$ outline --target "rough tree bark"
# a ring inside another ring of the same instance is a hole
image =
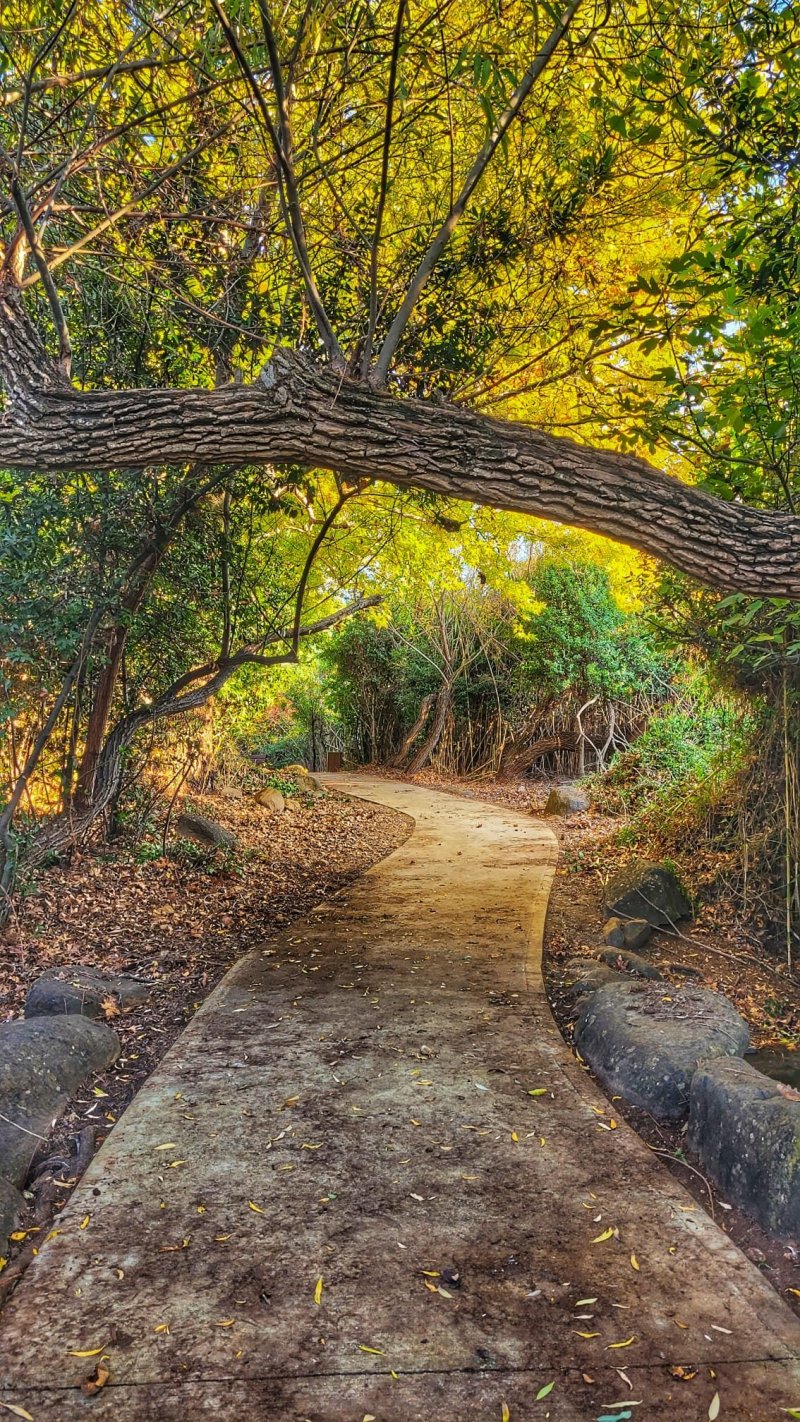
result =
[[[495,420],[458,407],[397,397],[309,362],[303,356],[280,347],[255,384],[208,389],[78,392],[47,356],[23,309],[20,294],[7,279],[0,294],[0,373],[9,399],[0,424],[0,466],[48,471],[193,463],[202,464],[298,463],[330,469],[345,478],[385,480],[402,487],[417,487],[487,505],[528,513],[607,535],[661,559],[702,581],[726,590],[800,598],[800,520],[787,514],[764,512],[717,498],[661,473],[636,457],[582,446],[515,422]]]
[[[407,773],[411,775],[416,774],[428,764],[438,745],[447,723],[447,717],[452,705],[453,678],[446,678],[436,694],[433,718],[429,731],[422,745],[411,759],[407,767]]]

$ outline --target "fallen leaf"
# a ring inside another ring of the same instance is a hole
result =
[[[177,1148],[177,1143],[172,1142],[168,1142],[156,1146],[153,1148],[157,1151],[164,1151],[164,1150]]]
[[[537,1402],[549,1396],[555,1386],[555,1379],[540,1389],[536,1395],[534,1400]]]
[[[574,1331],[577,1335],[585,1339],[590,1339],[595,1338],[600,1336],[600,1332],[587,1332],[575,1330]]]
[[[34,1422],[33,1418],[29,1412],[19,1405],[8,1403],[0,1400],[0,1407],[4,1408],[17,1417],[22,1419],[26,1422]]]
[[[321,1275],[317,1280],[314,1292],[314,1303],[319,1306],[321,1303],[323,1288],[323,1278]]]
[[[614,1229],[610,1227],[590,1241],[594,1244],[606,1241],[612,1237],[614,1233]]]
[[[635,1271],[640,1272],[640,1266],[635,1254],[631,1254],[630,1259],[631,1266]]]
[[[709,1406],[708,1413],[709,1422],[714,1422],[719,1417],[720,1411],[720,1397],[718,1392],[715,1393]]]
[[[629,1346],[635,1342],[636,1336],[634,1335],[625,1340],[607,1345],[607,1349],[621,1349]]]
[[[233,1318],[232,1319],[222,1320],[217,1322],[215,1326],[223,1328],[229,1328],[235,1325],[237,1319]]]
[[[534,1089],[529,1089],[527,1092],[528,1095],[532,1097],[540,1097],[547,1094],[547,1088],[538,1088]]]
[[[257,1204],[251,1200],[248,1203],[250,1210],[254,1212],[259,1214],[263,1214],[264,1210]]]
[[[109,1093],[102,1090],[98,1087],[94,1087],[93,1092],[94,1096],[99,1098],[103,1098],[107,1097]]]
[[[501,1422],[509,1422],[511,1414],[508,1406],[504,1400],[501,1405]]]
[[[93,1396],[103,1388],[108,1381],[110,1376],[110,1372],[102,1363],[98,1362],[94,1369],[85,1377],[81,1384],[81,1391],[88,1396]]]
[[[358,1345],[359,1350],[366,1354],[383,1355],[384,1350],[371,1347],[364,1345]]]
[[[86,1358],[96,1356],[103,1352],[103,1346],[97,1348],[86,1350],[70,1350],[70,1355],[81,1358]]]
[[[79,1227],[82,1230],[86,1229],[90,1222],[90,1215],[86,1214],[82,1220]]]

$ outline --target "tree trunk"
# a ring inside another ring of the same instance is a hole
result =
[[[435,697],[435,693],[430,693],[424,697],[421,703],[419,713],[411,729],[403,739],[400,749],[390,761],[390,765],[395,768],[401,768],[404,764],[414,742],[422,730],[428,719]]]
[[[79,812],[91,803],[95,774],[108,726],[117,681],[127,639],[127,625],[118,625],[112,630],[106,651],[106,661],[100,670],[92,702],[74,796],[76,808]]]
[[[423,744],[412,758],[407,767],[407,774],[416,774],[428,764],[441,738],[446,724],[452,701],[452,690],[453,684],[451,680],[445,680],[437,692],[432,723],[429,731]]]
[[[633,456],[581,446],[517,423],[495,420],[452,405],[399,398],[310,363],[300,355],[279,347],[255,384],[211,389],[102,391],[82,393],[71,387],[46,353],[23,309],[20,291],[6,280],[0,294],[0,371],[10,402],[0,422],[0,467],[51,471],[191,463],[217,464],[296,463],[333,470],[346,479],[378,479],[542,517],[604,534],[662,559],[698,579],[727,590],[800,598],[800,520],[787,514],[764,512],[717,498],[671,478]]]

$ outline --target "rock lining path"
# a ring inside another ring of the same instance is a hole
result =
[[[0,1331],[0,1400],[22,1407],[38,1422],[223,1418],[291,1422],[500,1422],[506,1408],[512,1422],[578,1422],[614,1414],[640,1422],[705,1419],[718,1391],[721,1422],[765,1422],[800,1404],[800,1324],[758,1273],[623,1123],[607,1131],[611,1109],[564,1046],[548,1009],[540,973],[541,937],[557,846],[546,825],[487,805],[390,781],[336,777],[339,787],[409,813],[417,824],[406,844],[352,886],[229,972],[142,1090],[98,1155],[3,1315]],[[78,1386],[100,1358],[111,1376],[91,1401]],[[692,1382],[675,1379],[672,1366],[698,1371]]]

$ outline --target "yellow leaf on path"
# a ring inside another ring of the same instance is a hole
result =
[[[590,1339],[595,1338],[600,1336],[599,1332],[586,1332],[575,1330],[574,1331],[577,1335],[585,1339]]]
[[[164,1322],[160,1323],[154,1327],[154,1331],[157,1333],[169,1334],[169,1323]]]
[[[97,1087],[93,1087],[93,1092],[94,1096],[100,1098],[108,1097],[108,1093],[104,1091]]]
[[[625,1340],[607,1345],[608,1349],[620,1349],[629,1346],[635,1342],[637,1336],[633,1335]]]
[[[614,1229],[610,1227],[590,1241],[594,1244],[606,1241],[612,1237],[614,1233]]]
[[[30,1413],[20,1405],[12,1404],[0,1400],[0,1407],[4,1408],[15,1416],[23,1419],[23,1422],[35,1422]]]
[[[320,1305],[323,1291],[323,1278],[321,1275],[317,1280],[314,1292],[314,1302],[316,1305]]]
[[[719,1417],[720,1411],[720,1400],[719,1393],[716,1392],[709,1406],[708,1413],[709,1422],[714,1422]]]
[[[236,1322],[236,1318],[232,1319],[224,1320],[216,1322],[216,1326],[223,1328],[227,1328],[232,1327]]]
[[[103,1352],[103,1346],[97,1348],[86,1350],[70,1350],[70,1355],[76,1357],[85,1358],[97,1356]]]
[[[153,1148],[157,1151],[164,1151],[164,1150],[177,1148],[177,1143],[172,1142],[168,1142],[156,1146]]]
[[[248,1203],[250,1210],[256,1213],[260,1214],[264,1213],[263,1209],[257,1204],[251,1200]]]
[[[640,1271],[640,1267],[639,1263],[635,1254],[631,1254],[630,1258],[630,1262],[632,1267],[636,1272]]]
[[[175,1168],[180,1166],[187,1162],[185,1159],[179,1159],[169,1163],[167,1168]]]
[[[519,1141],[519,1136],[516,1131],[512,1131],[511,1136],[512,1141],[516,1143]]]
[[[82,1220],[80,1224],[80,1229],[82,1230],[86,1229],[90,1222],[90,1216],[88,1213]]]
[[[384,1350],[370,1347],[365,1345],[358,1345],[359,1350],[366,1354],[383,1355]]]
[[[529,1089],[527,1092],[528,1095],[532,1097],[540,1097],[547,1094],[547,1088],[543,1088]]]
[[[501,1410],[501,1422],[510,1422],[510,1410],[507,1404],[503,1400]]]
[[[0,1256],[0,1272],[5,1269],[8,1263],[8,1259],[6,1257]]]

